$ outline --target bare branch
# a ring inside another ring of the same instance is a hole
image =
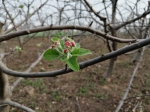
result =
[[[42,58],[43,57],[43,53],[42,53],[37,60],[30,65],[30,67],[24,72],[29,73],[32,69],[32,68],[36,66]],[[21,77],[17,79],[11,86],[11,90],[13,91],[14,89],[19,83],[22,79],[25,79]]]
[[[115,111],[115,112],[119,112],[119,111],[124,103],[125,99],[126,99],[130,89],[131,89],[131,85],[133,81],[135,74],[139,67],[140,63],[142,60],[143,55],[144,53],[145,47],[144,47],[139,60],[132,74],[129,82],[123,97]]]
[[[137,43],[132,44],[127,46],[120,49],[106,54],[92,59],[81,63],[79,64],[80,68],[81,69],[82,69],[95,64],[103,61],[109,59],[113,58],[120,55],[136,49],[140,48],[149,44],[150,44],[150,38],[149,38],[147,39],[146,39]],[[66,71],[65,67],[64,69],[62,69],[50,72],[45,72],[39,73],[41,72],[30,73],[18,72],[11,70],[5,66],[2,62],[1,60],[0,63],[0,69],[5,73],[12,76],[19,77],[28,77],[32,78],[39,77],[55,77],[59,75],[62,75],[66,73],[72,72],[72,71],[69,67]]]
[[[88,2],[89,1],[85,0],[84,1],[86,4],[90,9],[100,20],[105,21],[106,21],[106,18],[99,15]]]
[[[49,1],[47,0],[42,4],[40,4],[42,5],[38,7],[33,13],[28,16],[29,17],[25,19],[15,26],[18,27],[24,23],[25,21],[26,23],[26,20],[30,18],[40,9]],[[6,31],[5,33],[7,33],[11,32],[14,28],[13,26],[12,28]]]
[[[114,36],[109,35],[103,32],[96,30],[93,29],[89,27],[77,26],[67,25],[65,26],[56,26],[44,27],[38,28],[27,30],[18,31],[13,33],[8,34],[0,36],[0,42],[11,39],[12,38],[19,37],[17,36],[27,35],[33,33],[44,31],[53,30],[59,30],[70,29],[74,29],[78,30],[87,31],[97,35],[99,35],[105,38],[106,39],[122,43],[129,43],[129,42],[133,43],[137,41],[136,39],[121,39]]]
[[[127,21],[126,22],[121,24],[121,25],[114,27],[115,30],[117,30],[123,27],[124,26],[136,21],[142,18],[143,17],[144,17],[150,13],[150,10],[146,11],[144,13],[137,17],[131,20]]]
[[[27,107],[16,102],[10,101],[3,101],[5,102],[0,102],[0,106],[8,105],[16,107],[21,109],[27,112],[35,112],[35,111]]]

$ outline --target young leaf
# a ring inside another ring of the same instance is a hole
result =
[[[70,53],[68,51],[67,56],[67,61],[70,57]]]
[[[63,40],[59,40],[60,44],[63,49],[65,48],[64,43],[66,42]]]
[[[59,38],[55,37],[54,37],[50,39],[54,42],[55,42],[59,40]]]
[[[54,49],[50,49],[46,50],[43,56],[45,60],[51,61],[57,59],[59,56],[60,55],[58,51]]]
[[[67,56],[65,55],[64,55],[60,57],[60,61],[66,61],[67,60]]]
[[[60,38],[62,36],[62,32],[60,32],[54,36],[56,36],[56,37]]]
[[[18,46],[16,46],[15,49],[16,50],[20,52],[22,52],[22,48]]]
[[[19,8],[23,8],[24,6],[25,5],[20,5]]]
[[[83,56],[88,54],[92,54],[90,50],[82,48],[78,48],[76,49],[75,49],[71,52],[72,56]]]
[[[70,59],[65,61],[68,66],[73,70],[77,72],[78,70],[79,72],[79,66],[77,62],[77,57],[73,56],[74,57],[68,58]]]
[[[62,52],[63,50],[60,45],[58,45],[57,50],[57,51]]]
[[[66,35],[66,39],[70,41],[74,41],[72,39],[67,36]]]
[[[76,48],[80,48],[80,44],[78,43],[76,43]]]

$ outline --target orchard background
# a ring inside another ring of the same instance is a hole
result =
[[[47,0],[43,1],[37,0],[27,0],[23,1],[15,0],[11,1],[7,0],[3,0],[0,4],[1,11],[0,12],[0,27],[1,33],[0,40],[1,44],[0,47],[1,58],[0,63],[0,112],[20,112],[24,111],[29,112],[97,112],[106,112],[128,112],[132,111],[141,112],[146,112],[150,110],[149,106],[150,102],[149,93],[150,79],[149,60],[149,46],[150,42],[149,33],[149,24],[150,2],[146,0],[125,1],[121,0],[96,0],[92,1],[86,0],[52,0],[51,2]],[[54,61],[47,61],[43,59],[43,53],[53,45],[52,39],[59,36],[62,39],[69,37],[76,43],[80,44],[82,48],[89,49],[93,53],[85,56],[79,57],[77,59],[79,63],[79,71],[75,72],[58,59]]]

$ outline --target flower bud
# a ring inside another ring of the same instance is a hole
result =
[[[51,49],[54,49],[55,47],[55,45],[53,45],[52,44]]]
[[[56,45],[61,44],[59,43],[61,42],[57,41],[53,43]]]
[[[66,41],[65,44],[66,48],[67,47],[73,46],[72,45],[70,41]]]
[[[71,46],[74,47],[75,47],[75,42],[71,42]]]
[[[64,53],[68,53],[68,49],[64,49]]]

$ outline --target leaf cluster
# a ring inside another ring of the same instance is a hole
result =
[[[54,60],[59,59],[61,61],[65,62],[71,69],[75,71],[79,71],[79,65],[77,61],[77,57],[79,56],[83,56],[89,54],[91,54],[91,51],[87,49],[81,48],[80,44],[79,43],[75,43],[74,40],[66,36],[65,39],[61,39],[61,37],[60,33],[58,34],[54,37],[51,39],[54,44],[49,48],[51,49],[46,50],[43,56],[45,60],[51,61]],[[66,46],[66,42],[72,42],[76,45],[72,46]]]

